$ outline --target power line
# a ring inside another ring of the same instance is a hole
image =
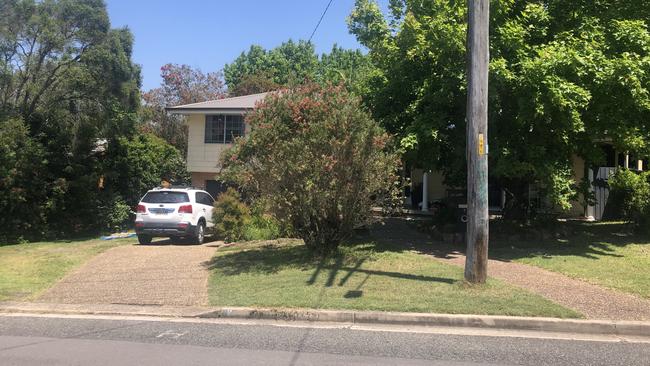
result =
[[[320,18],[314,29],[309,38],[309,42],[311,42],[312,39],[317,30],[321,23],[324,17],[333,1],[334,0],[330,0],[327,5]]]

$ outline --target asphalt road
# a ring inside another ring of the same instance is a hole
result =
[[[549,339],[506,336],[488,336],[443,334],[394,329],[353,329],[344,327],[301,324],[239,324],[210,321],[198,322],[139,319],[22,316],[0,316],[0,365],[232,365],[451,365],[608,365],[650,365],[650,343]]]

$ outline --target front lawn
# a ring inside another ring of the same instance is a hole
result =
[[[629,232],[630,228],[619,222],[601,222],[599,223],[558,223],[559,228],[567,234],[557,238],[542,240],[495,240],[490,242],[490,257],[514,261],[540,267],[589,282],[635,294],[650,299],[650,239],[633,235]]]
[[[360,242],[343,246],[339,255],[324,261],[311,258],[304,247],[298,240],[241,243],[231,247],[219,249],[210,266],[212,272],[209,283],[210,304],[217,306],[240,306],[370,310],[470,314],[490,314],[528,316],[579,317],[578,313],[551,302],[542,297],[492,279],[484,286],[469,286],[462,281],[463,275],[461,268],[438,262],[426,255],[389,245],[377,245],[371,242]]]
[[[48,288],[70,271],[76,268],[92,257],[114,246],[136,243],[134,239],[123,239],[106,241],[95,239],[95,240],[42,242],[0,246],[0,301],[12,300],[17,301],[25,301],[34,299],[43,291]]]

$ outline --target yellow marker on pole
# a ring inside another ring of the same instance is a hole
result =
[[[483,156],[485,153],[485,149],[484,136],[483,134],[479,134],[478,137],[478,152],[479,156]]]

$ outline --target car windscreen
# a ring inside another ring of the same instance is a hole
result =
[[[188,194],[183,192],[163,191],[159,191],[157,192],[149,192],[142,198],[142,202],[147,203],[180,203],[189,202],[189,198]]]

